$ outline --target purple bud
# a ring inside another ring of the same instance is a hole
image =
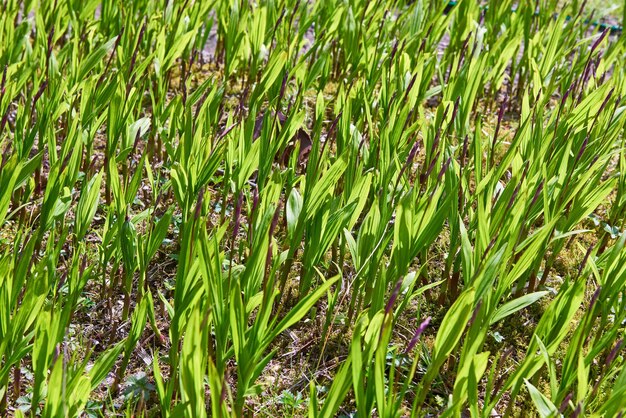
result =
[[[407,166],[411,164],[415,157],[415,156],[419,150],[420,146],[420,142],[421,141],[417,140],[412,147],[407,158]]]
[[[286,13],[286,8],[283,6],[281,13],[275,24],[273,29],[273,33],[275,33],[279,25],[281,24],[284,17]]]
[[[494,246],[496,242],[497,238],[497,236],[494,236],[490,242],[485,250],[483,257],[484,258],[486,257],[489,252]]]
[[[533,197],[530,207],[531,207],[535,204],[541,193],[543,188],[544,181],[542,180],[539,185]]]
[[[578,274],[580,275],[587,262],[590,255],[593,250],[594,246],[595,245],[591,244],[588,249],[580,265],[578,270]],[[597,298],[598,295],[600,290],[600,286],[598,288],[594,294],[594,298]],[[596,300],[592,298],[592,302],[590,305],[590,310],[595,301]]]
[[[108,70],[109,68],[114,55],[114,53],[112,53],[109,57],[104,70],[96,83],[96,86],[100,86],[106,76],[109,72]],[[112,51],[116,51],[118,47],[125,29],[123,25],[120,32],[118,35],[114,45]]]
[[[431,320],[431,316],[428,316],[419,326],[416,330],[413,337],[409,343],[405,351],[405,354],[409,354],[410,350],[411,352],[417,343],[421,335],[425,330],[429,324]]]
[[[604,109],[610,100],[615,90],[615,87],[613,87],[609,92],[603,102],[598,112],[599,115]]]
[[[61,165],[61,170],[64,170],[67,166],[69,163],[70,159],[72,155],[73,154],[69,153],[68,154],[64,160],[63,161]]]
[[[65,283],[67,279],[67,272],[63,272],[61,275],[60,279],[57,286],[57,291],[58,291],[62,288]]]
[[[521,184],[523,180],[523,178],[516,186],[507,205],[507,210],[508,210],[512,207],[519,192]]]
[[[586,148],[588,143],[589,135],[587,135],[584,140],[578,153],[576,157],[575,163],[577,163],[582,156]]]
[[[438,177],[437,181],[439,182],[441,181],[443,176],[447,170],[451,161],[451,157],[452,159],[451,155],[442,166],[442,167],[438,175]]]
[[[235,208],[234,219],[235,221],[232,236],[233,241],[236,237],[239,231],[241,212],[243,200],[243,192],[241,191],[240,190],[237,202]]]
[[[482,305],[482,299],[481,299],[476,306],[468,323],[468,327],[472,327],[471,326],[474,322]]]
[[[288,78],[288,73],[286,70],[284,74],[282,79],[281,88],[279,94],[279,99],[278,103],[280,103],[280,102],[284,96],[287,82],[289,77]]]
[[[79,274],[82,278],[84,272],[86,268],[87,263],[87,259],[86,255],[83,255],[81,259],[81,263],[79,269]]]
[[[276,208],[272,221],[269,232],[270,237],[272,235],[273,235],[274,232],[278,223],[278,221],[280,213],[280,203]]]
[[[576,408],[571,416],[573,418],[577,418],[580,414],[582,412],[581,407],[581,403],[578,403]]]
[[[141,129],[138,129],[136,134],[132,148],[131,155],[130,153],[131,158],[135,155],[137,148],[138,145],[140,141],[141,133]]]
[[[53,39],[55,31],[55,29],[53,25],[48,35],[47,42],[47,58],[49,58],[51,54],[53,47]]]
[[[596,77],[597,75],[597,71],[599,67],[600,62],[603,56],[599,55],[594,62],[593,69],[593,76]]]
[[[617,355],[623,343],[623,339],[619,340],[615,346],[611,351],[605,361],[605,366],[609,366],[615,358]]]
[[[207,90],[200,99],[197,104],[194,118],[194,122],[198,120],[200,111],[208,96],[210,92],[211,91]]]
[[[590,54],[592,54],[594,51],[600,44],[605,38],[608,34],[610,30],[607,28],[601,35],[594,43],[591,48]]]
[[[258,191],[258,186],[257,184],[253,190],[253,203],[251,211],[251,215],[253,215],[258,207],[259,198]]]
[[[398,47],[398,40],[396,40],[393,47],[391,52],[390,55],[390,60],[393,60],[397,51]]]
[[[194,219],[198,219],[201,213],[201,211],[203,200],[204,192],[204,188],[201,188],[199,193],[197,202],[194,215]]]
[[[497,369],[501,369],[503,368],[506,361],[512,353],[513,349],[510,347],[505,349],[503,353],[500,357],[498,361]],[[504,380],[505,374],[502,374],[496,381],[493,388],[492,395],[493,396],[494,395],[499,391]]]
[[[145,19],[139,33],[137,43],[133,52],[129,69],[129,76],[133,72],[136,61],[137,55],[139,51],[140,45],[143,39],[144,34],[146,30],[147,25],[147,21]]]
[[[399,175],[398,175],[394,190],[397,189],[398,184],[404,173],[412,163],[416,155],[420,148],[420,142],[421,141],[417,140],[412,147],[408,155],[407,160],[400,171]],[[362,141],[359,147],[359,151],[360,151],[360,147],[363,143],[363,141]]]
[[[506,108],[507,104],[505,100],[501,106],[499,110],[496,127],[492,143],[492,147],[495,147],[499,133],[499,132]]]
[[[216,142],[220,141],[222,139],[232,131],[237,125],[237,123],[233,123],[233,124],[223,130],[217,137]]]
[[[511,208],[515,200],[516,199],[522,184],[524,181],[527,174],[529,165],[525,164],[524,170],[522,174],[521,178],[518,183],[515,187],[512,195],[509,201],[507,206],[507,210]]]
[[[385,310],[385,315],[389,314],[399,294],[402,282],[401,278],[396,284],[392,293],[386,305]]]
[[[2,80],[0,83],[0,99],[4,95],[6,86],[6,78],[7,74],[8,64],[5,64],[5,66],[3,72]]]
[[[590,312],[593,308],[598,298],[602,287],[600,286],[598,286],[593,295],[590,302],[589,306],[589,310]]]
[[[577,16],[576,16],[577,18],[580,17],[585,9],[587,2],[587,0],[584,0],[581,5],[578,12]]]
[[[464,167],[468,149],[468,143],[469,139],[467,133],[464,139],[464,141],[462,151],[460,164],[462,168],[463,167]]]
[[[472,34],[471,30],[470,32],[462,45],[460,58],[457,65],[457,72],[459,71],[465,59],[465,57],[470,39],[472,35]],[[475,45],[474,48],[476,47]]]
[[[322,151],[321,149],[320,155],[323,155],[326,147],[327,145],[331,140],[337,125],[340,119],[343,114],[343,111],[340,111],[339,113],[333,121],[330,126],[325,140],[322,146]],[[318,161],[318,165],[319,167],[319,162],[322,160]]]
[[[190,53],[189,65],[190,69],[191,69],[196,61],[197,55],[198,57],[198,52],[196,48],[193,48],[191,54]]]
[[[574,393],[570,392],[563,401],[560,406],[559,411],[561,414],[565,411],[569,403],[573,396],[573,394]]]
[[[88,173],[93,173],[95,172],[96,164],[97,164],[99,159],[98,155],[94,155],[88,169]]]
[[[41,85],[35,95],[33,99],[31,110],[31,114],[35,112],[34,111],[36,104],[44,92],[48,84],[48,80],[46,79]]]
[[[408,95],[412,89],[416,81],[417,73],[411,78],[411,79],[406,89],[404,97],[405,101],[408,97]]]
[[[420,183],[425,183],[434,168],[437,158],[438,160],[439,152],[436,152],[438,153],[434,156],[429,165],[427,171],[420,176]]]
[[[573,89],[575,85],[575,83],[573,83],[567,90],[563,96],[561,100],[561,107],[564,106],[564,105],[566,101]]]
[[[437,130],[434,139],[432,147],[432,152],[434,152],[438,148],[440,137],[442,133],[442,126],[440,125]],[[446,105],[443,112],[442,121],[446,119],[447,117],[448,112],[449,108],[449,105]],[[455,102],[455,109],[458,109],[458,102],[459,101]],[[450,125],[452,125],[454,118],[454,116],[451,120]]]
[[[448,125],[447,129],[450,129],[454,123],[455,120],[458,113],[460,102],[460,96],[457,98],[454,103],[453,110],[450,121]]]
[[[300,0],[299,0],[295,2],[291,15],[292,15],[291,17],[292,21],[296,13],[298,8],[300,5]]]

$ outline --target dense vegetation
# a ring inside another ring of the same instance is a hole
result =
[[[603,24],[583,2],[550,0],[481,2],[322,0],[199,1],[3,0],[0,11],[0,416],[185,416],[461,416],[618,416],[626,411],[626,373],[623,345],[626,328],[626,142],[626,38],[614,24]]]

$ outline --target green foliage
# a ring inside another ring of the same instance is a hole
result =
[[[273,414],[331,417],[344,414],[362,417],[515,415],[532,405],[539,416],[617,416],[626,412],[626,370],[622,353],[626,330],[626,111],[626,38],[590,24],[591,14],[580,2],[481,2],[325,0],[197,1],[53,1],[5,0],[0,7],[0,415],[60,417],[88,414],[143,416],[245,416]],[[307,365],[298,371],[309,384],[309,395],[299,382],[268,384],[270,368],[284,368],[300,350]]]

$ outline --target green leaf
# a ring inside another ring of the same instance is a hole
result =
[[[349,154],[346,151],[328,170],[316,183],[309,192],[309,186],[307,186],[307,191],[308,201],[305,197],[306,205],[306,214],[307,220],[312,218],[318,211],[328,197],[335,189],[335,187],[340,178],[347,167]]]
[[[540,299],[544,296],[550,292],[548,291],[539,291],[522,296],[506,303],[496,310],[493,316],[490,321],[490,326],[505,318],[534,303]]]
[[[17,162],[17,155],[14,154],[5,164],[0,172],[0,225],[4,225],[4,221],[11,202],[11,199],[18,177],[20,166]]]
[[[292,326],[305,316],[317,301],[325,294],[329,287],[335,283],[339,278],[341,276],[336,276],[330,279],[329,279],[305,297],[276,325],[272,331],[266,338],[266,345],[277,337],[282,332]]]
[[[523,379],[529,392],[532,400],[536,407],[539,414],[542,418],[548,418],[558,416],[558,410],[554,404],[546,397],[534,386],[526,379]]]
[[[118,37],[119,36],[115,36],[102,45],[97,49],[90,54],[81,64],[78,73],[78,80],[84,80],[88,73],[98,64],[103,62],[104,58],[112,49]]]
[[[152,259],[158,250],[161,246],[168,232],[173,212],[173,208],[169,208],[163,215],[159,220],[151,232],[148,240],[148,244],[146,250],[146,260],[148,261]]]
[[[467,326],[472,313],[475,293],[474,288],[469,288],[464,291],[446,313],[435,339],[431,361],[420,387],[416,401],[417,404],[421,404],[424,400],[431,383],[438,374],[441,367],[460,340]]]
[[[303,200],[297,189],[293,188],[289,196],[287,203],[286,213],[288,233],[290,238],[292,238],[295,231],[298,219],[302,208]]]
[[[100,355],[89,372],[91,391],[95,390],[106,377],[113,368],[119,356],[124,348],[125,341],[121,341]]]
[[[75,229],[76,241],[82,240],[86,233],[88,228],[92,221],[96,213],[98,206],[100,194],[100,189],[103,176],[103,172],[101,171],[90,180],[86,187],[83,187],[81,195],[76,209],[75,220]]]

